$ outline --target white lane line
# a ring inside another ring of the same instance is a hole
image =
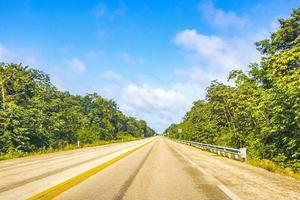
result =
[[[217,185],[219,189],[223,191],[225,194],[233,200],[241,200],[238,196],[229,189],[224,185],[222,184],[218,184],[220,185]]]
[[[191,160],[186,156],[182,153],[180,152],[176,149],[173,149],[179,154],[186,160],[196,168],[202,173],[207,176],[211,176],[218,184],[217,185],[218,188],[222,191],[232,200],[241,200],[238,196],[227,187],[219,181],[213,176],[211,175],[207,172],[201,167],[195,163],[195,162]]]
[[[200,172],[207,176],[211,175],[207,173],[204,169],[199,166],[193,161],[188,158],[183,154],[177,150],[175,149],[178,154],[179,154],[191,164],[195,166]]]

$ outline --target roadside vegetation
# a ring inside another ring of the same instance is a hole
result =
[[[250,63],[247,73],[239,70],[234,70],[229,74],[228,79],[235,84],[229,85],[213,81],[207,89],[206,99],[196,101],[190,111],[186,113],[181,123],[177,124],[173,124],[164,131],[170,138],[188,140],[231,147],[236,148],[247,147],[247,153],[249,157],[249,163],[269,170],[275,172],[283,173],[298,178],[300,177],[300,59],[300,8],[293,10],[291,17],[286,19],[279,19],[280,26],[276,31],[272,33],[270,39],[265,39],[256,43],[257,48],[262,57],[260,63]],[[178,129],[182,129],[182,133],[179,133]]]
[[[68,149],[74,149],[79,141],[81,146],[99,145],[114,142],[128,141],[144,137],[148,137],[155,134],[154,130],[147,126],[145,121],[126,116],[120,111],[114,101],[105,99],[95,93],[82,96],[59,91],[50,81],[49,76],[42,72],[28,67],[21,64],[7,63],[0,63],[0,159],[4,159],[18,157],[22,156]]]
[[[26,152],[22,152],[20,151],[16,152],[12,152],[0,155],[0,161],[3,160],[18,158],[22,157],[33,156],[43,154],[53,153],[63,151],[73,150],[81,148],[90,147],[92,147],[104,145],[115,143],[127,142],[137,140],[141,138],[130,136],[123,136],[122,139],[106,140],[98,140],[92,143],[88,143],[82,144],[80,144],[79,148],[77,144],[68,144],[59,148],[46,147],[36,150],[38,151]]]

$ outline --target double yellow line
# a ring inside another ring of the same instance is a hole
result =
[[[35,195],[28,198],[28,200],[46,200],[55,198],[55,197],[69,189],[80,183],[99,172],[125,157],[141,148],[147,144],[153,141],[152,139],[151,141],[147,142],[146,143],[120,155],[95,167],[71,178],[45,190]]]

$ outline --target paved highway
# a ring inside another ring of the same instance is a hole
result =
[[[103,146],[87,148],[69,151],[54,153],[28,157],[3,161],[0,162],[0,199],[6,199],[10,200],[25,199],[37,193],[60,183],[65,180],[75,176],[92,168],[136,147],[148,142],[153,139],[151,139],[122,143],[105,145]]]
[[[80,183],[59,194],[55,199],[136,199],[204,199],[279,199],[300,199],[300,182],[285,176],[278,175],[259,168],[253,167],[243,163],[214,155],[186,145],[176,143],[162,137],[157,137],[152,141],[148,140],[143,142],[139,141],[127,143],[110,145],[67,152],[63,152],[52,155],[45,155],[44,157],[19,159],[8,161],[0,162],[0,199],[10,198],[21,199],[28,197],[34,193],[42,190],[34,182],[48,182],[51,178],[65,176],[60,172],[65,168],[69,168],[73,173],[79,173],[78,168],[81,162],[87,164],[82,160],[91,160],[100,162],[100,158],[108,157],[113,159],[112,152],[126,152],[130,148],[136,147],[142,144],[147,144]],[[30,185],[34,191],[28,192],[26,185]],[[34,171],[28,172],[28,169],[37,169],[38,174]],[[30,173],[35,174],[34,178],[28,178]],[[58,169],[49,169],[55,165]],[[25,189],[27,192],[21,192],[21,188]],[[23,173],[27,174],[26,179],[22,175]],[[51,185],[57,184],[57,181]],[[94,166],[90,164],[89,167]]]

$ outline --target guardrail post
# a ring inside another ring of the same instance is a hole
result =
[[[245,162],[247,161],[246,156],[246,148],[240,148],[241,157],[244,163]]]

